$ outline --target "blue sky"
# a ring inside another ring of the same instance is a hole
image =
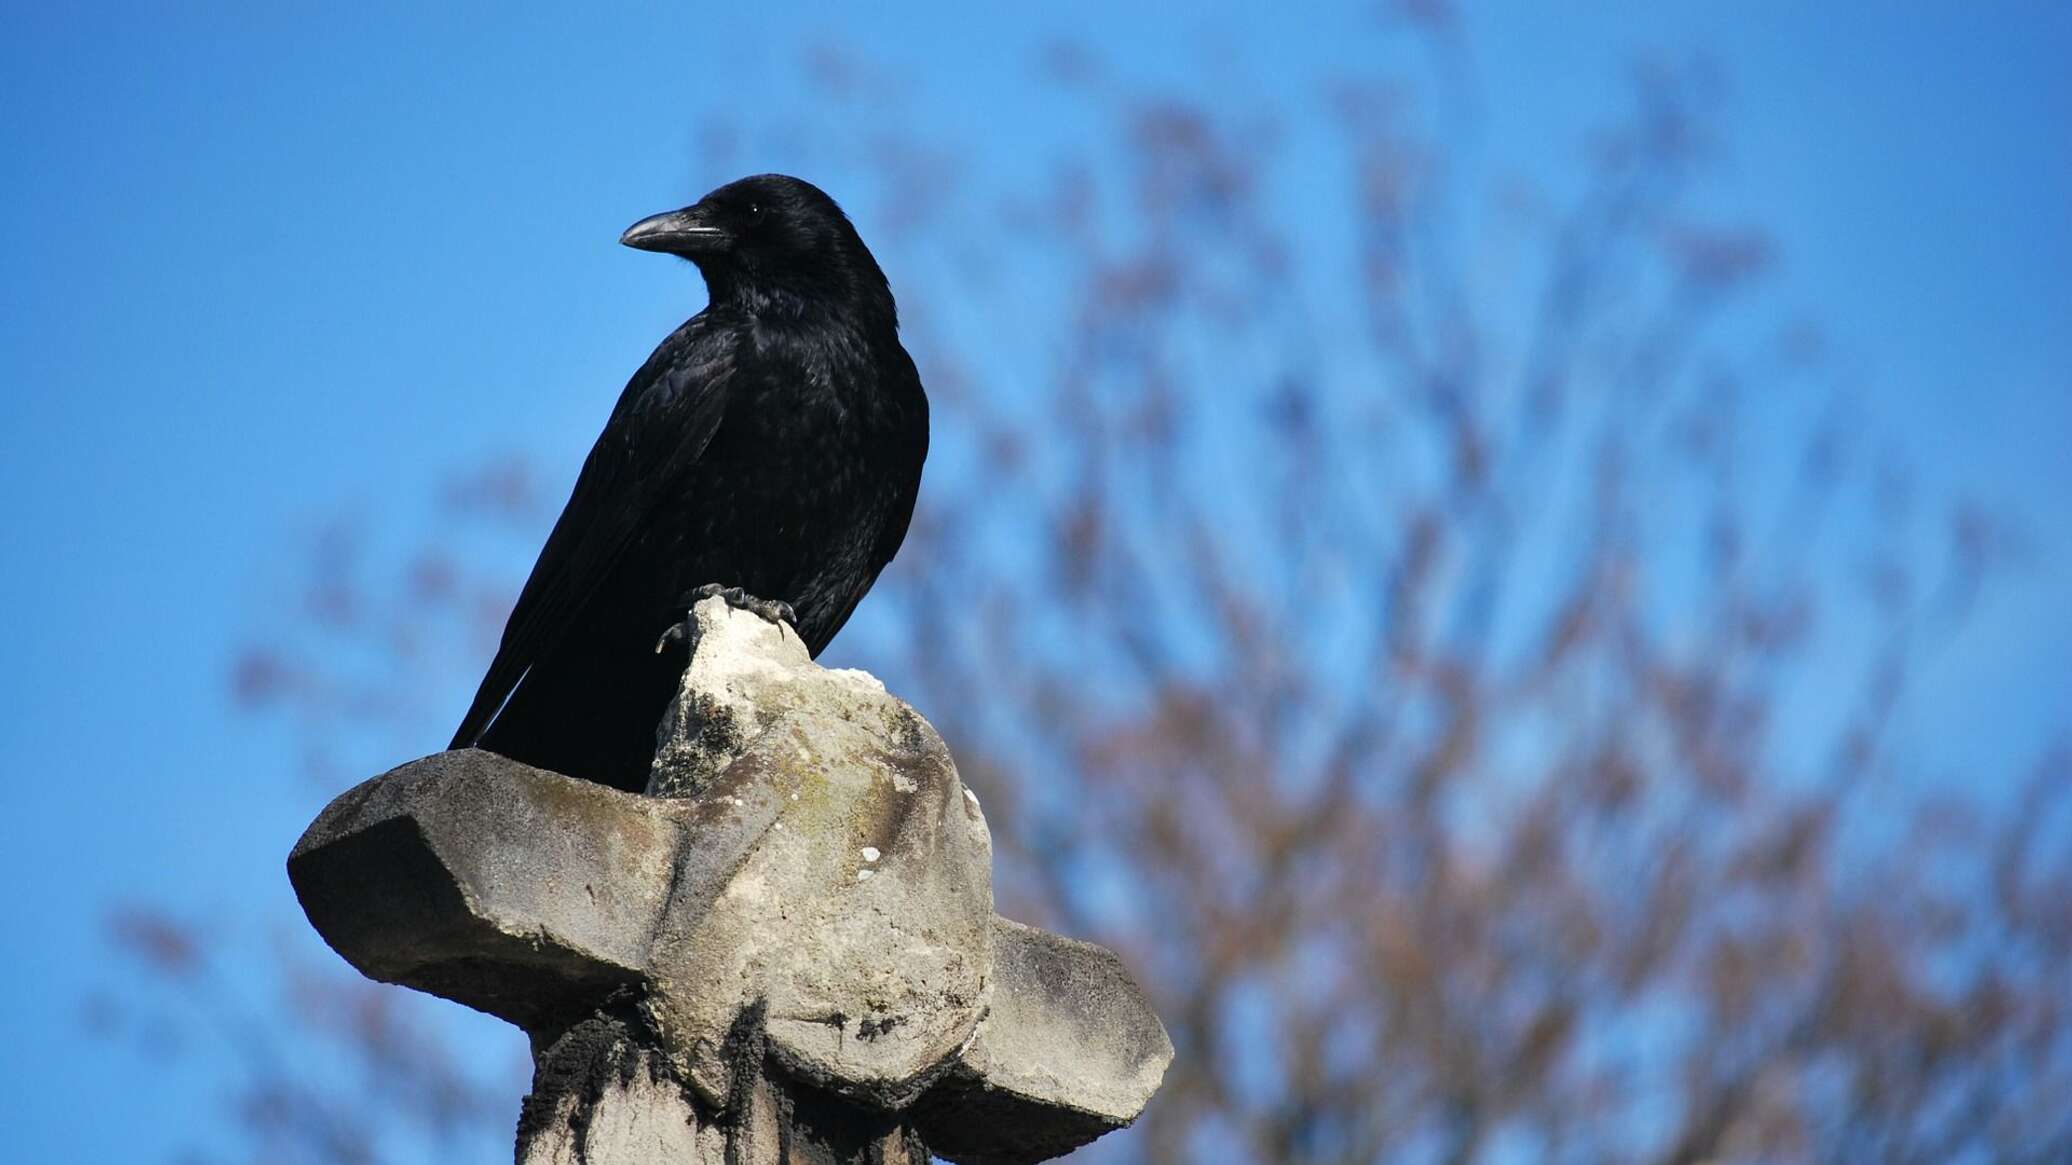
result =
[[[163,1070],[81,1037],[76,1000],[109,960],[99,912],[118,897],[165,900],[229,929],[249,915],[294,916],[280,861],[321,797],[280,779],[279,742],[230,716],[222,682],[231,643],[253,622],[282,539],[331,508],[405,505],[457,460],[514,447],[570,473],[627,373],[702,295],[688,271],[614,246],[620,228],[731,176],[698,171],[693,130],[705,114],[734,107],[813,114],[797,63],[804,45],[835,44],[907,76],[920,126],[1006,172],[1089,128],[1036,79],[1035,49],[1058,34],[1096,44],[1130,85],[1241,99],[1252,89],[1295,93],[1373,49],[1364,8],[1324,9],[1302,22],[1219,4],[1131,9],[1069,2],[996,11],[951,4],[873,6],[874,18],[771,4],[521,14],[485,7],[365,4],[353,8],[16,5],[0,48],[0,495],[9,547],[0,579],[10,664],[0,679],[1,874],[13,885],[0,1020],[17,1042],[1,1073],[9,1095],[40,1100],[10,1123],[22,1160],[127,1160],[219,1136],[217,1083],[204,1052]],[[1884,427],[1916,453],[1932,486],[1965,488],[2024,515],[2035,553],[1981,625],[1926,678],[1927,735],[2012,758],[2072,722],[2072,451],[2072,76],[2072,6],[2045,4],[1930,5],[1739,3],[1477,4],[1465,15],[1487,151],[1520,171],[1560,175],[1620,92],[1622,69],[1637,51],[1707,49],[1729,76],[1727,207],[1774,230],[1785,257],[1779,299],[1824,321]],[[781,151],[746,168],[786,168]],[[119,1101],[90,1080],[121,1079]],[[1220,53],[1244,67],[1203,70]]]

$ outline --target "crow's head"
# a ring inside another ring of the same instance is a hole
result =
[[[619,241],[628,247],[682,256],[699,266],[714,302],[726,302],[758,312],[844,309],[892,313],[891,299],[882,272],[843,211],[827,194],[804,180],[768,173],[723,185],[689,207],[645,218],[626,230]]]

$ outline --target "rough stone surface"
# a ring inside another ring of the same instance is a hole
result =
[[[691,612],[686,682],[659,732],[651,796],[633,796],[468,749],[429,757],[347,791],[322,813],[290,855],[289,872],[313,926],[364,974],[449,997],[521,1024],[534,1036],[536,1080],[520,1123],[520,1164],[630,1165],[634,1162],[925,1161],[928,1152],[973,1165],[1046,1160],[1132,1121],[1150,1097],[1172,1053],[1163,1029],[1112,953],[994,917],[987,824],[933,727],[866,675],[818,668],[792,633],[710,599]]]
[[[694,796],[746,750],[747,744],[790,714],[803,712],[817,719],[846,714],[849,704],[874,697],[889,699],[875,677],[861,671],[820,668],[790,625],[774,624],[712,598],[697,603],[680,629],[691,655],[676,697],[657,729],[657,748],[647,792],[658,797]]]
[[[637,1015],[607,1011],[579,1024],[537,1051],[534,1092],[526,1098],[518,1129],[517,1165],[759,1165],[776,1162],[785,1165],[927,1165],[929,1152],[908,1123],[898,1115],[870,1111],[779,1076],[742,1072],[743,1085],[723,1111],[703,1104],[666,1068],[657,1038]],[[760,1055],[759,1037],[743,1024],[735,1052],[748,1062]]]
[[[687,806],[640,797],[525,766],[480,750],[459,750],[426,757],[349,790],[325,809],[289,855],[288,873],[312,925],[355,967],[372,978],[429,991],[532,1028],[568,1010],[583,1011],[611,989],[639,982],[645,972],[650,937],[666,904]]]
[[[650,792],[693,789],[702,814],[751,818],[761,835],[723,881],[696,851],[652,951],[655,990],[650,1012],[701,1094],[716,1101],[733,1087],[722,1044],[736,1016],[755,999],[764,1001],[770,1048],[793,1076],[888,1111],[911,1103],[973,1033],[986,1006],[992,912],[990,836],[974,799],[966,798],[946,746],[924,719],[866,675],[818,668],[790,628],[761,622],[737,635],[746,620],[718,600],[706,600],[691,612],[691,659],[678,697],[664,719]]]
[[[1056,936],[1007,919],[993,919],[994,987],[991,1010],[956,1065],[916,1110],[915,1120],[936,1155],[967,1165],[1002,1165],[1047,1160],[1132,1122],[1158,1088],[1173,1051],[1168,1035],[1114,954],[1100,946]]]
[[[700,907],[671,908],[653,946],[651,1014],[701,1093],[716,1100],[733,1087],[722,1043],[736,1015],[753,1000],[764,1000],[770,1049],[791,1073],[811,1083],[888,1110],[910,1103],[974,1031],[986,1005],[991,927],[990,846],[983,819],[965,797],[939,737],[901,704],[877,692],[833,719],[782,718],[705,791],[705,806],[772,807],[766,830],[717,895]],[[704,879],[682,878],[684,898],[704,896]]]
[[[716,1112],[699,1106],[669,1070],[636,1017],[603,1013],[575,1025],[536,1052],[534,1091],[525,1100],[518,1127],[518,1165],[590,1165],[594,1162],[673,1162],[685,1165],[726,1165],[726,1131]]]

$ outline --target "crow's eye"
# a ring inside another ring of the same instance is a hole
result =
[[[758,221],[763,217],[764,211],[762,204],[755,202],[750,202],[745,208],[747,217],[751,221]]]

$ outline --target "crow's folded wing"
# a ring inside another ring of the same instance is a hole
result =
[[[530,667],[554,649],[573,616],[611,572],[623,552],[705,450],[724,413],[734,370],[733,334],[701,313],[669,336],[628,383],[580,473],[574,489],[510,615],[498,650],[450,747],[459,748],[476,744]]]

